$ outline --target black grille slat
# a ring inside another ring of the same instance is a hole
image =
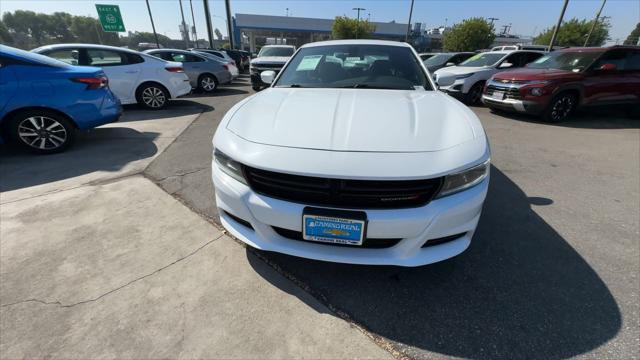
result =
[[[341,208],[380,209],[407,208],[423,206],[430,202],[440,188],[442,182],[442,178],[400,181],[396,180],[351,180],[302,176],[275,172],[244,166],[244,173],[250,187],[256,192],[266,196],[309,205],[317,205]]]

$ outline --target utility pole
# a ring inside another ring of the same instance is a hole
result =
[[[407,27],[407,31],[405,35],[405,42],[408,42],[409,35],[411,28],[411,23],[412,15],[414,4],[414,0],[411,0],[411,4],[410,8],[409,19]]]
[[[360,12],[361,11],[367,10],[364,8],[357,7],[352,9],[357,11],[357,20],[356,35],[356,39],[358,39],[359,31]]]
[[[192,23],[193,23],[192,27],[194,38],[195,46],[193,47],[197,48],[199,47],[198,43],[198,39],[197,35],[195,19],[194,15],[193,6],[192,0],[188,0],[190,1],[190,6],[192,18]]]
[[[288,18],[289,14],[289,9],[287,6],[286,11],[286,15]]]
[[[583,46],[586,47],[595,28],[599,19],[601,13],[605,5],[606,1],[607,0],[603,0],[602,4],[598,12],[597,13],[592,25],[592,26],[585,40],[585,42]]]
[[[188,29],[185,21],[182,3],[182,0],[178,0],[179,2],[182,19],[182,29],[183,35],[185,42],[186,48],[189,48],[189,29]]]
[[[490,20],[492,26],[494,25],[494,21],[500,20],[498,19],[500,18],[491,17],[487,19]]]
[[[565,0],[559,17],[555,28],[551,38],[549,46],[547,50],[548,52],[552,51],[552,49],[555,43],[557,35],[558,32],[560,27],[565,13],[569,0]]]
[[[233,36],[233,27],[231,13],[230,4],[230,0],[225,0],[226,11],[227,21],[228,35],[230,48],[235,50],[234,41],[235,43]]]
[[[205,16],[206,23],[207,27],[207,31],[209,43],[209,46],[212,50],[214,48],[213,35],[212,25],[211,21],[211,17],[209,7],[208,0],[203,0]]]
[[[160,47],[160,46],[154,23],[149,3],[149,0],[146,0],[146,3],[153,31],[156,43],[158,50]]]

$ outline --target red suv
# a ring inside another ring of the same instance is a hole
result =
[[[527,65],[526,68],[498,73],[486,83],[482,99],[483,103],[492,109],[507,110],[538,115],[548,122],[557,122],[565,120],[570,113],[578,107],[624,105],[636,110],[640,107],[640,46],[615,46],[607,48],[571,48],[555,51]]]

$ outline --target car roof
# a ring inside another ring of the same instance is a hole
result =
[[[617,49],[637,49],[640,47],[634,46],[612,46],[610,47],[573,47],[562,49],[556,50],[556,52],[603,52],[612,50]]]
[[[263,47],[263,48],[270,47],[274,47],[291,48],[295,48],[295,46],[291,45],[266,45],[264,46]]]
[[[41,50],[48,49],[52,50],[57,49],[73,47],[77,47],[93,49],[111,50],[118,51],[122,51],[131,53],[135,54],[139,54],[140,52],[131,49],[120,47],[105,45],[94,44],[74,43],[66,43],[62,44],[58,44],[46,45],[33,50]]]
[[[301,46],[301,48],[321,46],[338,45],[383,45],[388,46],[407,47],[411,47],[409,44],[397,41],[379,40],[350,39],[352,40],[333,40],[310,43]]]
[[[159,49],[149,49],[142,52],[145,53],[155,52],[166,51],[174,51],[178,52],[191,53],[191,51],[184,50],[180,49],[166,48],[161,48]]]

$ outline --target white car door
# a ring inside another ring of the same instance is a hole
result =
[[[120,99],[123,104],[130,104],[136,102],[135,95],[135,90],[141,70],[140,65],[133,56],[127,53],[109,49],[87,48],[87,53],[88,65],[93,66],[101,67],[109,79],[109,86],[115,95]],[[141,57],[139,61],[143,61]]]

